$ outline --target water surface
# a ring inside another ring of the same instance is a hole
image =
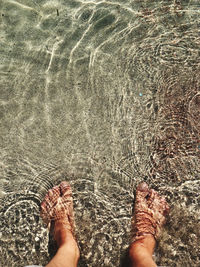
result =
[[[200,266],[199,250],[200,226],[199,198],[200,184],[200,136],[199,47],[200,43],[199,26],[199,15],[200,7],[198,1],[149,1],[100,1],[12,0],[1,0],[0,7],[0,109],[1,124],[0,185],[1,208],[0,258],[1,266],[22,266],[28,264],[45,264],[49,261],[48,244],[48,234],[39,217],[39,205],[48,189],[63,180],[71,181],[76,215],[77,234],[82,256],[79,266],[118,266],[129,245],[132,212],[135,188],[138,183],[144,180],[161,193],[166,195],[171,206],[171,214],[156,252],[157,264],[168,266]]]

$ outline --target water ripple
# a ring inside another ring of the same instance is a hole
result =
[[[76,216],[77,232],[82,258],[79,266],[114,266],[118,266],[122,257],[129,245],[133,201],[136,185],[143,180],[167,196],[172,209],[168,225],[157,252],[157,264],[172,266],[176,264],[185,266],[185,257],[190,266],[199,266],[198,250],[199,190],[200,126],[198,121],[200,109],[199,78],[199,5],[196,1],[68,1],[3,1],[0,16],[0,64],[1,82],[0,111],[1,117],[0,192],[1,214],[0,252],[2,265],[19,266],[34,264],[47,264],[49,257],[47,249],[48,234],[39,217],[39,205],[47,190],[64,179],[72,184]]]

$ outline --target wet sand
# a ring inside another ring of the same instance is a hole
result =
[[[45,265],[52,255],[48,250],[48,233],[39,217],[39,206],[48,189],[63,180],[69,181],[72,185],[76,217],[77,237],[81,250],[80,266],[98,267],[119,266],[127,250],[130,240],[131,221],[135,189],[139,182],[144,181],[167,197],[171,207],[170,216],[156,251],[157,264],[164,266],[199,266],[200,214],[199,206],[200,176],[200,137],[199,44],[199,4],[195,1],[176,3],[172,1],[42,1],[11,1],[3,0],[0,6],[0,112],[1,116],[0,191],[0,265],[12,267],[34,264]]]

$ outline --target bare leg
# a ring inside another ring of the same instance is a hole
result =
[[[78,246],[73,234],[74,228],[74,222],[73,205],[72,194],[70,185],[66,182],[62,182],[59,186],[55,186],[54,188],[50,189],[41,204],[41,216],[46,224],[53,224],[54,232],[54,238],[58,246],[58,249],[56,254],[52,259],[47,265],[46,267],[76,267],[77,265],[80,254]]]
[[[130,266],[139,267],[153,267],[157,266],[154,261],[153,262],[152,256],[155,246],[155,238],[150,235],[145,237],[144,238],[139,240],[132,243],[129,250],[129,254],[131,259],[132,265]]]
[[[130,247],[129,252],[130,257],[132,264],[132,266],[137,267],[154,267],[158,265],[153,261],[152,256],[154,251],[156,240],[159,236],[161,232],[162,227],[165,222],[165,217],[169,211],[169,207],[167,203],[164,198],[159,196],[157,192],[153,190],[149,190],[147,183],[143,183],[138,186],[136,194],[135,213],[133,221],[133,225],[135,233],[133,238],[133,242]]]

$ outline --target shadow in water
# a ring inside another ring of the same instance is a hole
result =
[[[127,248],[123,255],[122,255],[120,263],[120,267],[131,267],[131,261],[129,255],[128,251],[129,253],[129,248]]]

